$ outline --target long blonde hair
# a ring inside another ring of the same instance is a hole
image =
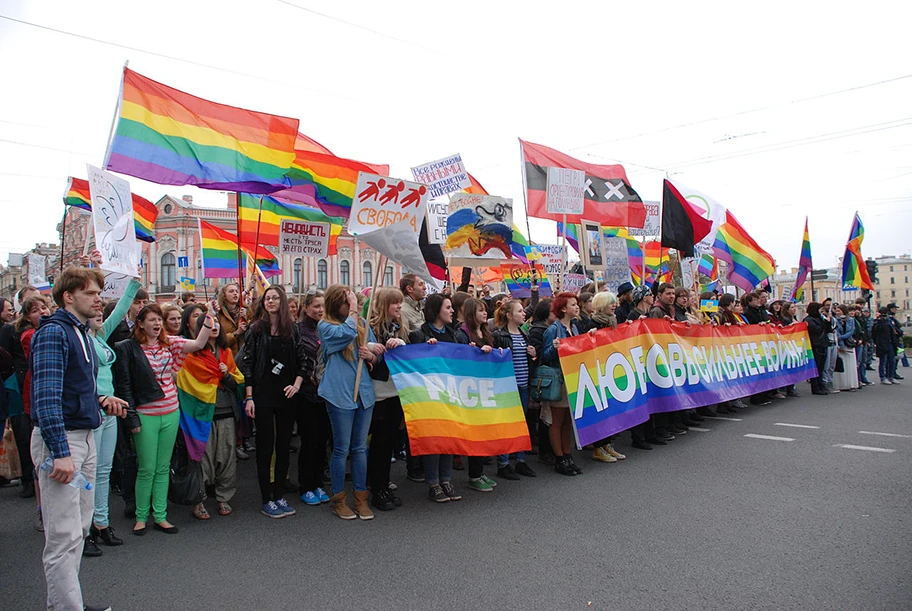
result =
[[[390,305],[402,303],[404,299],[403,293],[398,288],[384,287],[377,291],[377,293],[371,297],[373,307],[373,311],[370,320],[370,325],[374,332],[375,336],[379,337],[387,332],[391,327],[391,323],[395,322],[400,325],[394,336],[407,342],[407,333],[404,325],[401,320],[395,321],[389,318],[388,312]]]
[[[345,319],[341,317],[340,313],[342,306],[348,303],[347,293],[351,290],[349,287],[340,284],[336,284],[329,287],[326,291],[324,297],[324,313],[323,320],[328,323],[332,324],[341,325],[345,323]],[[366,342],[367,334],[367,330],[361,318],[357,317],[357,342],[359,346]],[[354,350],[351,343],[343,350],[343,355],[346,360],[352,361],[354,358]],[[349,315],[356,315],[356,312],[350,312]]]

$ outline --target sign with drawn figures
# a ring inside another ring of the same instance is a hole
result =
[[[88,177],[92,202],[92,212],[95,235],[96,246],[101,253],[103,262],[100,267],[104,270],[129,275],[136,275],[139,264],[139,258],[135,231],[132,198],[128,181],[108,172],[87,164]]]
[[[428,186],[404,180],[360,172],[359,175],[347,230],[353,235],[359,236],[403,221],[407,221],[417,237],[424,216],[429,195]]]
[[[286,219],[281,220],[279,246],[281,255],[291,255],[321,257],[329,257],[329,249],[331,232],[330,223]]]
[[[445,246],[445,254],[453,265],[453,259],[457,259],[470,266],[486,261],[507,259],[511,257],[511,246],[513,231],[513,220],[512,199],[495,196],[459,193],[451,196],[447,221],[447,238]]]
[[[433,199],[451,193],[466,189],[471,186],[471,182],[465,169],[460,155],[456,154],[451,156],[411,168],[414,179],[418,182],[426,185],[430,191],[430,198]]]
[[[123,296],[132,278],[130,275],[114,272],[104,271],[104,286],[100,297],[108,299],[118,299]]]

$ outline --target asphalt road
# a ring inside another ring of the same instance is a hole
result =
[[[466,496],[462,502],[437,505],[425,500],[426,487],[406,481],[402,462],[392,470],[406,504],[369,522],[342,522],[325,507],[313,508],[294,500],[298,515],[278,521],[260,516],[252,460],[242,464],[242,483],[232,516],[198,523],[184,507],[171,507],[170,519],[183,529],[176,537],[152,531],[143,539],[131,537],[119,498],[112,498],[114,525],[127,542],[122,548],[104,548],[104,557],[84,560],[81,576],[88,603],[110,603],[115,610],[370,609],[637,610],[641,609],[734,610],[900,610],[912,608],[912,553],[909,510],[912,499],[912,375],[902,387],[878,386],[828,397],[811,396],[805,383],[802,396],[732,415],[741,421],[715,420],[664,447],[645,452],[618,445],[630,458],[614,465],[595,463],[581,452],[577,461],[586,473],[574,478],[560,476],[533,461],[540,475],[536,480],[503,481],[493,494],[468,491],[464,471],[453,479]],[[43,609],[45,588],[40,560],[43,537],[33,529],[34,503],[19,499],[15,489],[0,489],[0,610]],[[889,452],[837,447],[841,444],[893,450]],[[744,435],[781,437],[793,441],[748,437]]]

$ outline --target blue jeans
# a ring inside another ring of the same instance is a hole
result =
[[[109,505],[110,477],[118,434],[117,416],[103,415],[101,425],[93,431],[96,448],[97,467],[94,491],[94,523],[101,528],[109,526]]]
[[[529,386],[518,387],[519,394],[524,415],[528,413],[529,399]],[[511,455],[499,455],[497,459],[499,468],[508,465],[510,456]],[[525,452],[521,451],[514,454],[516,458],[517,462],[525,462]]]
[[[881,381],[888,380],[892,380],[895,374],[896,364],[896,357],[892,349],[888,349],[883,356],[879,356],[879,373]]]
[[[821,381],[825,386],[832,387],[834,380],[833,376],[838,356],[838,346],[834,345],[832,346],[828,346],[826,353],[826,358],[824,366],[821,372]]]
[[[426,483],[431,486],[439,484],[442,482],[449,482],[451,478],[453,455],[447,454],[442,454],[438,455],[427,455],[423,457],[425,467]]]
[[[333,435],[333,450],[330,462],[330,471],[333,494],[343,492],[345,488],[345,470],[347,457],[351,453],[353,487],[355,491],[366,491],[367,458],[366,457],[367,441],[374,405],[366,408],[361,407],[351,410],[339,408],[327,402],[326,404]]]
[[[857,370],[859,383],[867,383],[865,359],[864,358],[866,346],[860,344],[855,347],[855,351],[857,363]]]

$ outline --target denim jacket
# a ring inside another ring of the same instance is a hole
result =
[[[325,361],[325,370],[317,393],[335,408],[353,410],[359,408],[354,399],[354,387],[358,365],[357,328],[354,316],[349,318],[342,324],[332,324],[324,320],[319,322],[317,330]],[[358,401],[364,409],[373,407],[375,400],[373,382],[367,370],[369,364],[364,364],[360,381]],[[346,359],[343,352],[350,344],[353,348],[353,359],[350,361]],[[368,341],[376,342],[373,332],[368,328]]]
[[[558,351],[553,345],[553,340],[557,338],[564,338],[568,337],[567,329],[563,325],[560,320],[555,320],[544,333],[543,342],[543,347],[542,364],[560,368]],[[570,336],[580,335],[575,323],[571,322]]]
[[[847,348],[845,340],[854,336],[856,320],[852,316],[847,316],[840,320],[837,329],[837,339],[839,348]]]

